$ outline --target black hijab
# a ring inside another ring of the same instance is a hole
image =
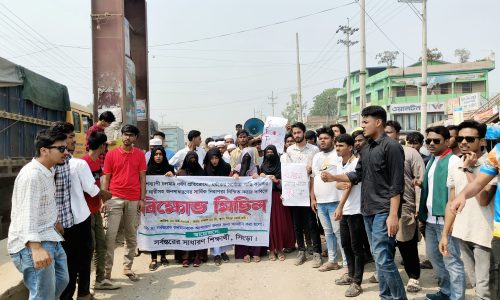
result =
[[[203,174],[203,170],[198,161],[198,156],[196,152],[194,151],[189,151],[186,155],[182,165],[180,169],[185,172],[186,177],[187,176],[202,176]],[[194,157],[194,162],[191,162],[191,158],[192,160]]]
[[[267,175],[274,175],[277,179],[281,179],[281,165],[280,158],[277,151],[276,147],[273,145],[268,145],[264,150],[264,158],[261,167],[262,172],[266,174]],[[266,152],[269,150],[273,150],[273,154],[268,155]]]
[[[149,159],[147,167],[147,171],[146,174],[149,175],[164,175],[168,172],[170,171],[175,174],[174,168],[170,165],[166,156],[166,153],[163,147],[157,146],[159,147],[154,147],[151,151],[150,159]],[[157,151],[161,151],[161,152],[163,156],[163,161],[159,164],[155,162],[154,157]]]
[[[211,148],[207,153],[204,160],[204,174],[207,176],[229,176],[229,175],[231,171],[231,167],[228,163],[223,160],[222,155],[219,150],[218,148]],[[214,156],[218,158],[219,162],[217,166],[213,166],[210,161],[213,156],[214,158]]]

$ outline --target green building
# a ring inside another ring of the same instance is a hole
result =
[[[493,60],[481,60],[483,61],[460,63],[449,63],[442,61],[430,61],[428,65],[428,94],[427,98],[428,106],[428,116],[427,125],[449,117],[452,100],[463,101],[458,97],[469,95],[466,98],[483,103],[489,98],[488,73],[496,67]],[[396,120],[401,124],[403,130],[408,131],[420,129],[421,62],[403,68],[391,67],[393,68],[379,67],[367,68],[366,89],[366,105],[380,105],[387,110],[389,119]],[[349,128],[360,126],[360,112],[359,70],[351,73],[351,125],[347,124],[346,80],[344,80],[343,88],[336,92],[340,107],[339,123]]]

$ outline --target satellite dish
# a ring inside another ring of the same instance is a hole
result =
[[[244,123],[244,127],[243,128],[250,133],[250,135],[254,136],[259,135],[263,133],[264,126],[264,122],[260,119],[256,118],[250,118]]]

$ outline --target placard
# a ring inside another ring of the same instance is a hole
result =
[[[279,154],[283,153],[284,149],[286,130],[286,125],[289,121],[287,119],[279,117],[267,117],[265,123],[262,136],[262,141],[261,148],[264,149],[269,145],[275,145]]]
[[[282,181],[282,193],[283,205],[288,206],[310,206],[309,189],[309,176],[306,170],[306,164],[296,163],[286,163],[281,165]]]

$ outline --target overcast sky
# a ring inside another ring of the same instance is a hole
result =
[[[148,0],[150,106],[152,119],[181,126],[186,130],[200,129],[205,136],[233,132],[235,123],[241,123],[254,116],[254,110],[270,115],[272,110],[268,98],[273,90],[277,97],[276,116],[280,114],[297,87],[296,70],[295,33],[299,32],[303,100],[312,105],[312,98],[327,88],[339,87],[346,72],[346,56],[345,47],[336,43],[341,36],[335,32],[339,25],[345,25],[348,17],[352,27],[359,27],[360,5],[349,0],[313,1],[283,0],[266,1],[202,0]],[[0,0],[0,55],[68,86],[71,100],[85,105],[92,101],[90,0]],[[499,53],[500,48],[500,27],[498,23],[500,1],[430,0],[428,4],[428,48],[440,48],[446,61],[455,62],[454,49],[465,48],[471,50],[471,60],[485,58],[491,51]],[[409,5],[393,0],[366,0],[366,10],[381,30],[376,27],[370,18],[366,16],[367,66],[376,66],[375,54],[385,50],[404,52],[404,65],[410,65],[421,56],[421,21]],[[180,43],[253,28],[288,20],[292,21],[242,33],[194,42]],[[500,91],[500,72],[496,69],[490,73],[490,92]],[[358,44],[351,48],[351,70],[359,69],[360,54]],[[292,19],[332,8],[336,9],[295,20]],[[403,55],[399,54],[396,65],[403,66]],[[415,3],[414,8],[420,11],[422,6]],[[352,37],[357,40],[359,33]]]

